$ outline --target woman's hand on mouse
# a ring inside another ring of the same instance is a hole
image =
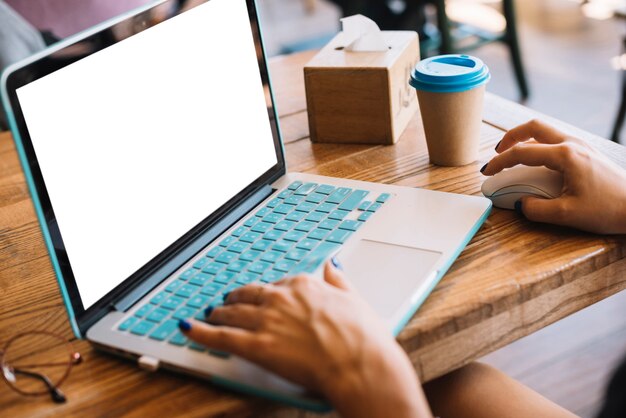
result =
[[[529,166],[543,166],[563,173],[563,195],[554,199],[544,199],[532,197],[524,197],[520,202],[521,207],[515,205],[529,220],[569,226],[591,232],[607,234],[619,234],[626,233],[626,171],[609,160],[592,147],[580,139],[571,137],[539,121],[534,120],[508,131],[496,148],[497,155],[482,169],[484,175],[492,176],[505,169],[521,164]]]
[[[329,263],[325,267],[324,280],[302,275],[282,280],[273,285],[252,284],[235,290],[228,294],[223,305],[207,313],[208,324],[192,320],[180,325],[187,337],[204,345],[240,356],[305,387],[326,396],[344,417],[385,417],[391,412],[398,417],[430,417],[431,415],[414,369],[405,353],[379,318],[343,277],[342,272]]]

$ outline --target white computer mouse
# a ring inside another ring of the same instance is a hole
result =
[[[481,188],[482,193],[493,202],[494,206],[505,209],[514,209],[515,202],[526,196],[530,196],[550,199],[558,197],[562,194],[563,182],[563,177],[561,173],[544,167],[532,167],[519,165],[503,171],[485,180]]]

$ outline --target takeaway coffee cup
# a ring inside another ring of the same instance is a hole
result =
[[[425,132],[430,161],[435,164],[443,166],[459,166],[468,164],[477,160],[485,87],[490,78],[489,69],[480,59],[466,55],[453,54],[433,57],[420,61],[412,72],[409,84],[416,89]]]

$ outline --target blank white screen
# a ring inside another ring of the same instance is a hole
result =
[[[211,1],[20,88],[17,93],[85,310],[240,191],[277,163],[272,134],[245,0],[211,0]]]

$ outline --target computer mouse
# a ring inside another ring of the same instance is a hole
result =
[[[544,167],[532,167],[519,165],[512,168],[504,170],[497,174],[485,180],[481,188],[483,195],[491,200],[494,206],[504,209],[514,209],[515,202],[526,196],[530,196],[549,199],[558,197],[562,194],[563,182],[563,177],[561,173]]]

